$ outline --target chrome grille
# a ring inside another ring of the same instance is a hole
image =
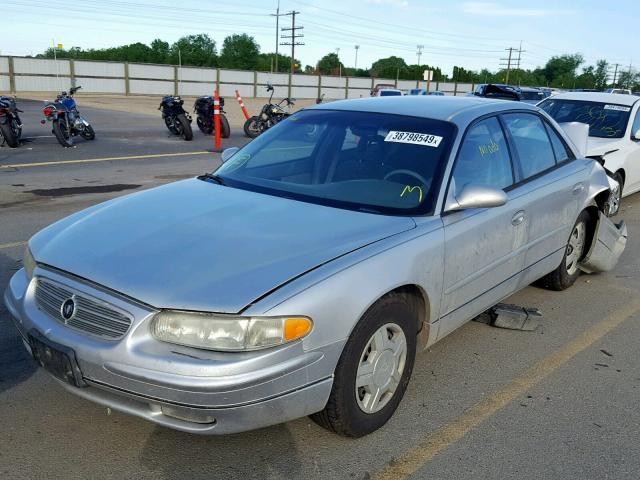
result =
[[[102,338],[115,339],[121,338],[128,330],[132,322],[132,318],[124,312],[104,302],[99,301],[83,293],[77,292],[39,276],[36,283],[35,296],[38,308],[56,320],[70,327]],[[68,320],[64,319],[61,312],[62,306],[65,301],[72,298],[75,302],[75,314]]]

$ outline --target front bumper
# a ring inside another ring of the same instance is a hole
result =
[[[222,434],[244,431],[284,422],[323,410],[331,390],[333,373],[345,341],[333,343],[314,350],[304,350],[304,340],[277,348],[251,352],[228,353],[204,351],[157,341],[151,337],[148,326],[155,309],[60,272],[36,267],[34,280],[29,281],[22,269],[11,278],[4,300],[17,328],[30,351],[27,335],[33,328],[51,341],[73,349],[86,387],[75,387],[59,381],[70,392],[114,409],[141,417],[161,425],[193,433]],[[105,340],[69,328],[38,308],[35,298],[35,284],[40,275],[75,291],[109,303],[129,312],[134,319],[131,327],[123,339]]]

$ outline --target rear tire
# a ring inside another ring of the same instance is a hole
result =
[[[220,113],[220,121],[221,137],[224,138],[229,138],[230,134],[230,126],[228,120],[224,114]]]
[[[179,114],[176,118],[176,123],[179,124],[178,130],[181,137],[186,141],[191,141],[193,138],[193,132],[191,128],[191,124],[184,114]]]
[[[59,118],[54,120],[53,121],[53,132],[56,138],[60,144],[64,147],[73,147],[73,142],[70,130],[64,121]]]
[[[14,124],[14,120],[10,118],[7,118],[5,123],[0,123],[0,129],[5,141],[10,148],[15,148],[19,146],[19,140],[21,133],[21,129]]]
[[[335,371],[331,394],[324,410],[310,416],[317,424],[335,433],[349,437],[360,437],[376,430],[384,425],[396,410],[404,394],[410,378],[415,358],[417,338],[418,316],[407,296],[399,293],[390,293],[379,300],[364,314],[354,329],[345,346]]]
[[[251,116],[244,124],[244,131],[246,136],[250,138],[255,138],[260,135],[262,131],[259,125],[260,122],[257,116]]]
[[[565,249],[564,255],[561,263],[556,269],[539,280],[540,285],[551,290],[560,291],[567,289],[574,284],[580,274],[580,270],[577,265],[587,252],[587,248],[589,244],[588,237],[590,231],[589,226],[591,218],[588,212],[584,209],[581,213],[575,223]]]

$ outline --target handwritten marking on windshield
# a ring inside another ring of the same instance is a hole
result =
[[[492,154],[496,153],[499,149],[499,145],[492,140],[490,144],[485,145],[481,145],[478,147],[481,155],[482,157],[487,154]]]
[[[422,188],[419,186],[414,186],[412,187],[408,185],[406,185],[399,197],[403,197],[406,193],[413,193],[413,191],[417,189],[419,193],[419,203],[421,203],[422,202],[423,194]]]

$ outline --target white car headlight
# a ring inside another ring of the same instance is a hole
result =
[[[23,257],[23,266],[28,279],[30,280],[33,276],[33,272],[36,266],[36,263],[32,254],[28,246],[25,249]]]
[[[159,312],[153,319],[151,325],[151,333],[158,340],[192,347],[212,350],[235,351],[252,350],[280,345],[302,338],[312,330],[312,321],[306,317],[238,317],[215,314],[167,310]]]

